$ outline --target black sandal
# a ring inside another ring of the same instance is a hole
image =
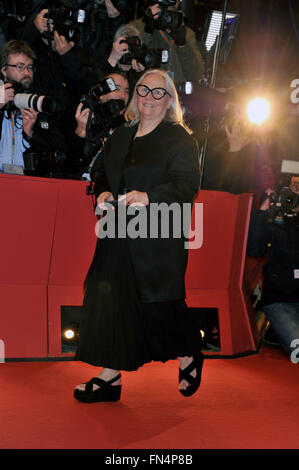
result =
[[[78,400],[82,402],[88,403],[103,402],[108,402],[117,401],[120,399],[121,391],[121,385],[115,386],[110,385],[122,377],[119,373],[117,376],[107,382],[97,377],[92,378],[89,382],[85,383],[85,390],[81,390],[77,389],[74,390],[74,397]],[[94,384],[101,387],[93,391],[93,386]]]
[[[185,389],[179,389],[180,393],[186,397],[188,397],[192,395],[196,392],[199,387],[201,382],[201,378],[204,356],[201,352],[198,354],[193,356],[193,361],[184,369],[179,369],[179,384],[182,380],[186,380],[190,385]],[[196,376],[194,377],[190,374],[196,368]]]

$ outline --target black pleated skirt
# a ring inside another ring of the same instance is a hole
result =
[[[136,370],[144,364],[153,361],[165,362],[170,359],[174,359],[180,356],[192,356],[201,350],[201,339],[199,329],[194,322],[191,313],[184,300],[164,302],[145,303],[140,301],[137,290],[135,274],[130,257],[127,238],[119,239],[106,238],[98,241],[94,257],[87,278],[87,285],[82,310],[82,320],[80,326],[79,344],[75,359],[97,366],[118,370],[131,371]]]

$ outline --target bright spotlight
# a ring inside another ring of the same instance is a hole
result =
[[[68,340],[69,340],[73,339],[75,335],[75,331],[71,329],[68,329],[64,331],[64,337]]]
[[[250,122],[257,125],[261,125],[269,118],[271,110],[270,102],[266,99],[261,97],[256,97],[248,103],[247,108],[247,115]]]
[[[79,326],[77,323],[73,322],[65,326],[62,331],[62,340],[64,343],[71,344],[76,343],[79,335]]]

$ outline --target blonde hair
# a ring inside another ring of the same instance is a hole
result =
[[[174,83],[172,79],[167,72],[161,69],[152,69],[146,71],[139,79],[135,86],[133,95],[124,115],[127,122],[130,127],[138,123],[140,119],[139,113],[137,105],[137,96],[136,87],[141,84],[145,77],[151,74],[155,74],[159,75],[164,78],[166,91],[170,94],[170,106],[165,115],[164,120],[171,122],[175,124],[180,125],[190,134],[192,134],[192,130],[188,127],[184,121],[183,114],[183,110],[179,100],[178,94]]]

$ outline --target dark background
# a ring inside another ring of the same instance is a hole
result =
[[[228,74],[240,78],[262,78],[273,81],[283,81],[295,78],[298,72],[299,32],[299,2],[295,0],[291,1],[298,32],[298,40],[291,19],[289,0],[230,0],[226,11],[240,15],[240,20],[238,32],[230,53],[228,62],[225,66]],[[212,9],[222,10],[224,2],[215,0],[208,1],[184,0],[183,7],[189,19],[189,26],[193,28],[199,39],[203,31],[208,12]]]

